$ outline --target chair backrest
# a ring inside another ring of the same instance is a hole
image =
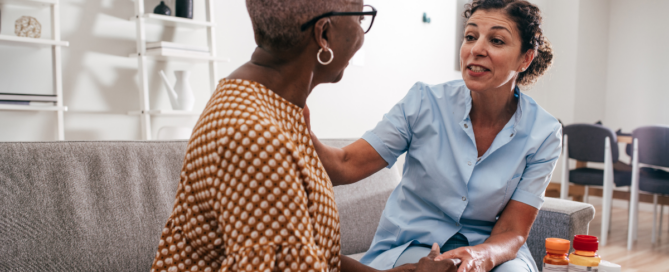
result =
[[[669,126],[648,126],[635,129],[632,134],[633,138],[638,139],[638,146],[639,162],[642,163],[656,166],[669,167]]]
[[[572,125],[565,126],[563,131],[565,135],[568,135],[568,145],[569,157],[580,161],[597,162],[604,162],[605,154],[605,146],[604,141],[607,136],[611,143],[611,148],[612,162],[617,162],[619,154],[616,135],[614,131],[601,125],[591,124],[574,124]]]

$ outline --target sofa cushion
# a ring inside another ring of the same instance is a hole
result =
[[[155,256],[162,228],[172,209],[186,146],[186,141],[173,142],[60,142],[38,143],[0,143],[0,253],[0,271],[148,271]]]

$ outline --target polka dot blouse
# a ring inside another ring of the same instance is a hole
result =
[[[152,271],[338,271],[340,266],[340,226],[331,183],[316,154],[300,108],[257,83],[247,81],[223,79],[219,84],[198,122],[189,143],[173,210],[162,232]]]

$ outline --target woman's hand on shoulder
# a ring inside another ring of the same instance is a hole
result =
[[[460,261],[456,259],[448,259],[448,258],[437,261],[434,259],[439,256],[439,247],[436,243],[432,245],[432,249],[428,256],[421,258],[418,263],[414,264],[406,264],[387,271],[392,272],[447,272],[454,272],[458,270],[458,266]]]
[[[310,118],[310,111],[307,105],[305,103],[305,106],[303,110],[303,115],[306,126],[310,133],[311,133]]]
[[[489,250],[483,245],[473,246],[461,247],[444,253],[435,258],[436,261],[450,259],[459,259],[461,263],[457,272],[486,272],[492,270],[494,266],[491,261],[489,254]]]

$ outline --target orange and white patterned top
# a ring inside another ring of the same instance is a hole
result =
[[[173,211],[164,227],[152,271],[340,271],[340,233],[339,216],[331,183],[315,151],[300,108],[256,82],[222,79],[195,127],[189,142]]]

